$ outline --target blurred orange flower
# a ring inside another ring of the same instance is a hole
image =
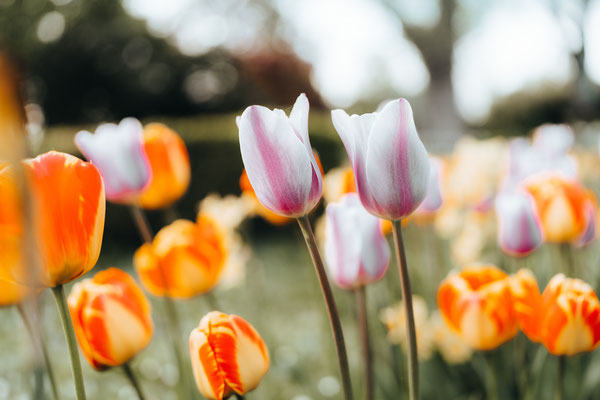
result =
[[[242,395],[256,388],[269,368],[269,356],[267,348],[263,340],[253,327],[241,317],[234,315],[229,315],[216,311],[212,311],[203,317],[198,327],[191,332],[189,344],[193,371],[197,385],[200,391],[206,398],[214,400],[221,400],[235,393]]]
[[[546,241],[557,243],[570,242],[576,244],[585,244],[594,238],[595,232],[595,220],[596,198],[593,192],[582,187],[578,182],[567,179],[555,174],[542,174],[532,178],[525,183],[525,188],[534,197]]]
[[[499,346],[516,335],[519,329],[510,288],[510,281],[508,275],[495,266],[487,265],[466,267],[459,273],[452,273],[443,281],[438,290],[438,306],[444,318],[450,327],[468,344],[472,347],[479,350],[489,350]]]
[[[102,241],[105,213],[105,196],[102,178],[95,166],[68,154],[52,151],[24,161],[24,167],[29,183],[36,230],[35,234],[41,261],[41,271],[36,271],[34,277],[24,266],[20,256],[23,232],[22,222],[19,216],[19,203],[15,180],[11,169],[5,165],[0,167],[0,197],[2,204],[0,215],[0,260],[2,264],[1,273],[5,279],[27,285],[53,287],[66,283],[86,273],[93,268],[99,256]]]
[[[147,243],[141,246],[134,255],[134,265],[144,287],[152,294],[158,296],[168,296],[176,298],[188,298],[211,291],[218,282],[224,267],[227,256],[224,234],[217,223],[207,215],[199,214],[196,222],[180,219],[166,226],[159,231],[151,244]]]
[[[593,289],[586,283],[578,279],[567,278],[562,274],[554,275],[541,295],[535,278],[529,270],[520,270],[513,278],[512,288],[518,320],[524,333],[533,341],[542,343],[550,353],[557,355],[572,355],[582,352],[594,350],[600,342],[600,303]]]
[[[140,288],[132,277],[118,268],[110,268],[96,274],[93,279],[86,279],[79,283],[75,284],[68,298],[68,304],[75,332],[81,349],[87,360],[95,369],[99,370],[124,364],[148,345],[152,337],[153,331],[150,304]]]
[[[13,305],[21,303],[30,292],[31,289],[25,286],[20,285],[16,283],[13,283],[3,279],[0,279],[0,307]]]
[[[178,134],[161,123],[152,123],[144,126],[143,137],[145,151],[149,161],[152,174],[150,182],[138,199],[139,206],[146,209],[157,209],[167,207],[184,195],[188,188],[191,177],[190,163],[188,154],[185,144]]]

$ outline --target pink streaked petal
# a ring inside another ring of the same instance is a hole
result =
[[[418,208],[419,211],[432,212],[436,211],[441,207],[443,200],[441,190],[441,178],[443,166],[441,160],[431,157],[431,168],[428,188],[426,197]]]
[[[368,144],[366,160],[366,173],[368,180],[368,184],[380,210],[377,216],[392,220],[404,218],[414,211],[425,198],[429,181],[430,167],[429,156],[418,136],[409,103],[403,99],[398,99],[387,104],[379,114],[373,125],[371,133],[368,138]]]
[[[331,114],[334,126],[340,137],[346,149],[353,170],[357,188],[363,206],[372,213],[378,213],[379,206],[373,197],[367,180],[366,169],[366,153],[369,130],[373,123],[376,117],[375,113],[360,116],[356,115],[348,116],[346,112],[342,110],[333,110]]]
[[[325,257],[329,271],[335,283],[340,287],[345,289],[350,288],[355,284],[358,277],[360,264],[360,237],[358,233],[351,214],[351,210],[339,203],[332,203],[327,206],[326,213],[326,226]]]
[[[376,217],[368,212],[358,203],[355,207],[355,229],[360,236],[361,251],[360,254],[360,266],[362,278],[364,284],[371,283],[381,279],[387,270],[390,259],[390,251],[388,243],[380,228],[380,220]],[[357,200],[356,195],[351,195]]]
[[[314,207],[321,198],[323,185],[321,172],[317,162],[314,156],[309,137],[308,126],[309,104],[308,100],[305,94],[303,92],[297,99],[288,118],[293,128],[300,137],[305,146],[306,149],[309,156],[312,168],[312,183],[309,198],[309,203]]]
[[[290,217],[297,217],[305,214],[312,208],[307,203],[312,185],[312,171],[310,159],[305,146],[296,134],[284,114],[272,111],[262,106],[251,106],[246,109],[239,120],[240,147],[243,161],[250,181],[260,202],[267,208],[278,214]]]

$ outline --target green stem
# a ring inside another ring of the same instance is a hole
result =
[[[242,395],[235,393],[234,395],[237,400],[244,400],[245,397]]]
[[[63,285],[58,285],[52,288],[52,292],[56,302],[69,352],[75,387],[76,397],[77,400],[85,400],[86,398],[85,390],[80,359],[77,344],[69,311]]]
[[[356,302],[357,306],[358,322],[361,339],[364,366],[365,382],[365,400],[372,400],[374,397],[374,390],[373,371],[372,367],[373,361],[373,355],[370,342],[368,326],[366,294],[366,287],[361,285],[355,292]]]
[[[50,383],[53,396],[55,400],[59,399],[58,391],[55,376],[50,361],[46,346],[44,341],[41,335],[39,336],[36,335],[31,323],[25,311],[23,304],[18,304],[17,309],[29,334],[34,347],[35,351],[41,353],[43,360],[48,376]]]
[[[324,267],[312,229],[307,215],[297,218],[299,225],[313,262],[322,290],[328,312],[331,325],[338,358],[339,367],[341,376],[345,399],[349,400],[353,399],[352,387],[345,344],[343,333],[337,309],[331,288]]]
[[[130,382],[134,388],[136,392],[138,397],[140,400],[144,400],[145,398],[141,389],[141,387],[130,366],[128,362],[122,365],[124,372]]]
[[[408,367],[409,389],[409,400],[419,400],[419,370],[417,348],[415,323],[411,289],[405,250],[402,235],[402,229],[401,220],[392,221],[394,241],[400,275],[403,301],[405,309],[408,351]]]
[[[498,383],[496,377],[495,370],[493,366],[492,353],[488,351],[482,353],[484,361],[485,367],[485,383],[487,395],[487,399],[492,400],[499,400],[498,389]]]
[[[558,356],[557,380],[556,400],[564,400],[564,389],[565,372],[566,360],[566,356]]]

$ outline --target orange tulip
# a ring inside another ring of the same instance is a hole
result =
[[[2,204],[0,215],[0,261],[3,267],[1,270],[3,278],[23,284],[50,287],[64,284],[86,273],[93,268],[99,256],[103,233],[105,213],[105,197],[103,181],[96,167],[68,154],[52,151],[29,160],[24,161],[24,168],[28,178],[32,200],[33,219],[42,269],[31,276],[22,263],[20,255],[23,232],[22,222],[19,216],[19,207],[17,191],[11,168],[0,166],[0,200]]]
[[[138,199],[138,204],[144,209],[157,209],[169,206],[186,193],[191,177],[190,163],[188,154],[185,144],[178,134],[164,125],[157,123],[152,123],[145,126],[143,133],[144,146],[150,165],[152,176],[150,182]]]
[[[550,353],[557,355],[572,355],[582,352],[594,350],[600,342],[600,303],[593,289],[586,283],[578,279],[567,278],[562,274],[557,274],[551,280],[541,295],[535,278],[529,270],[520,270],[513,278],[512,288],[518,320],[524,333],[533,341],[542,343]]]
[[[450,327],[468,344],[472,347],[479,350],[490,350],[500,345],[515,336],[519,330],[510,289],[510,281],[508,275],[496,267],[489,265],[467,267],[459,273],[452,273],[443,281],[438,290],[438,306],[444,318]]]
[[[158,296],[168,296],[176,298],[188,298],[210,291],[217,284],[226,261],[227,255],[224,236],[216,222],[208,216],[200,214],[196,222],[180,219],[165,227],[160,230],[151,244],[145,244],[138,249],[134,256],[134,264],[143,285],[152,294]]]
[[[250,324],[240,317],[235,315],[228,315],[217,311],[213,311],[205,315],[200,322],[199,326],[190,333],[190,351],[193,371],[198,388],[205,397],[212,400],[221,400],[235,393],[242,395],[256,388],[269,368],[269,357],[267,348],[261,337]]]
[[[81,349],[87,360],[95,369],[100,370],[124,364],[148,345],[152,337],[153,327],[149,302],[133,278],[123,271],[117,268],[110,268],[96,274],[92,279],[86,279],[79,283],[75,284],[68,298],[68,305],[75,332]]]
[[[544,174],[535,177],[526,182],[525,187],[534,198],[546,241],[557,243],[571,242],[577,244],[585,244],[594,238],[596,198],[594,194],[583,187],[577,182],[552,174]]]

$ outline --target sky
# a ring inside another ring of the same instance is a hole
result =
[[[475,123],[484,121],[495,101],[520,91],[550,86],[558,93],[575,79],[576,69],[572,53],[586,45],[586,69],[591,80],[600,85],[600,0],[591,0],[585,12],[577,0],[550,1],[540,0],[496,0],[483,3],[475,0],[458,0],[455,27],[459,36],[454,49],[453,81],[457,106],[465,120]],[[416,96],[427,88],[430,76],[418,50],[405,36],[399,19],[376,0],[271,0],[284,22],[276,33],[288,41],[300,57],[313,65],[313,83],[331,107],[347,107],[362,100],[374,100],[379,93],[408,97]],[[215,2],[187,0],[123,0],[124,7],[134,16],[146,20],[150,31],[169,40],[187,54],[201,54],[219,45],[239,52],[259,45],[268,17],[250,1],[226,0]],[[440,16],[436,0],[406,0],[398,10],[405,22],[424,27],[434,25]],[[579,30],[582,25],[584,33],[583,41]]]

